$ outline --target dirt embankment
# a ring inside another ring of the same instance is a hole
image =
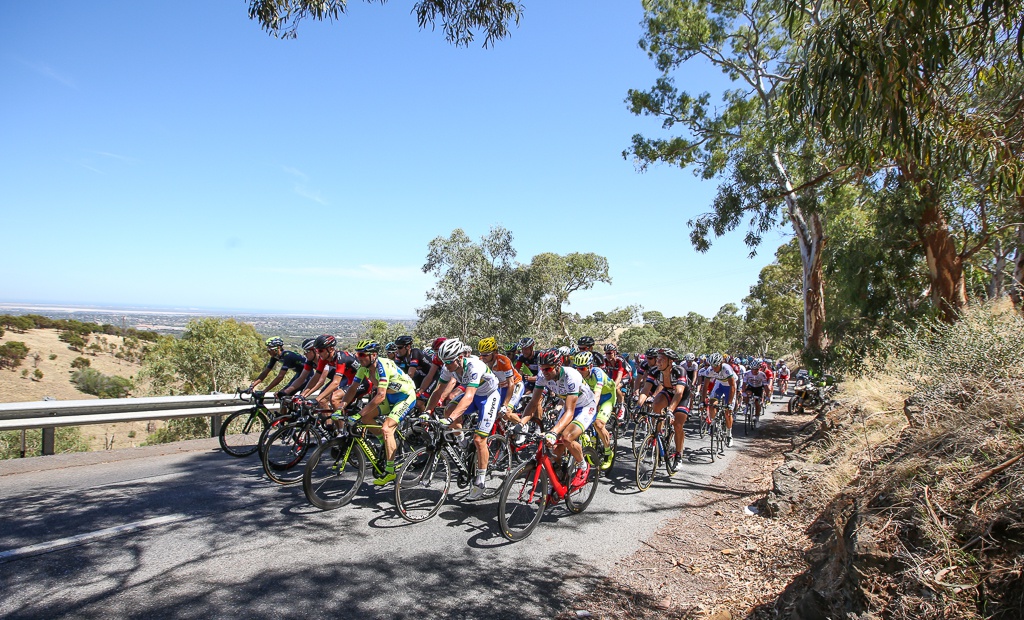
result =
[[[92,334],[88,343],[97,343],[103,348],[102,352],[93,351],[84,353],[71,350],[66,343],[59,341],[59,331],[54,329],[33,329],[20,334],[7,329],[0,343],[12,341],[23,342],[29,349],[29,355],[18,368],[0,370],[0,402],[19,402],[40,401],[47,397],[59,400],[85,400],[97,398],[79,391],[71,381],[72,361],[79,357],[88,359],[92,368],[106,375],[118,375],[134,380],[141,367],[138,363],[116,358],[116,354],[124,344],[120,336]],[[157,421],[85,426],[79,427],[91,450],[137,446],[144,442],[148,434],[161,427],[163,422]],[[38,381],[30,376],[36,368],[44,374]],[[29,378],[21,376],[24,369],[29,369]]]

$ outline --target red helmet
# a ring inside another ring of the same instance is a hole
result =
[[[431,348],[436,352],[439,348],[441,344],[448,340],[444,337],[438,337],[433,341],[432,346]]]

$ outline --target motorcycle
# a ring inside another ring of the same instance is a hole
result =
[[[794,388],[794,395],[788,403],[787,412],[791,414],[797,413],[802,414],[809,410],[816,411],[829,402],[836,389],[832,375],[825,374],[822,383],[817,384],[806,378]]]

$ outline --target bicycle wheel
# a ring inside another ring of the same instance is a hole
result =
[[[754,408],[752,403],[749,400],[744,407],[744,435],[747,436],[751,428],[753,411]]]
[[[408,455],[405,461],[397,473],[394,492],[396,505],[402,518],[411,522],[421,522],[434,516],[443,504],[448,494],[451,478],[450,464],[442,452],[426,447],[422,447]]]
[[[485,484],[484,498],[492,498],[498,495],[511,469],[511,457],[506,437],[502,435],[492,435],[487,437],[486,442],[489,454]]]
[[[644,491],[650,488],[659,463],[659,447],[657,441],[657,436],[653,434],[649,434],[639,449],[635,469],[635,475],[637,486],[640,491]]]
[[[674,427],[666,420],[665,424],[668,429],[662,433],[663,438],[662,442],[665,452],[663,458],[666,472],[671,478],[677,471],[673,458],[669,458],[669,454],[675,450],[674,433]]]
[[[601,458],[596,449],[587,447],[583,452],[584,460],[589,464],[589,470],[586,481],[578,487],[571,486],[565,497],[566,507],[572,513],[577,514],[585,510],[592,500],[596,492],[598,484],[598,477]]]
[[[325,510],[335,509],[351,501],[362,483],[366,469],[365,456],[360,448],[348,437],[334,439],[323,444],[315,451],[306,464],[303,474],[303,489],[307,498],[313,505]]]
[[[258,448],[258,440],[268,424],[268,419],[262,411],[253,408],[238,411],[229,415],[222,423],[219,435],[219,443],[224,452],[235,457],[244,457],[254,454]]]
[[[522,463],[510,473],[500,492],[498,510],[499,524],[502,535],[509,540],[518,541],[527,538],[541,521],[546,506],[549,489],[549,483],[547,471],[541,467],[539,471],[537,461],[531,459]]]
[[[290,416],[278,416],[270,419],[268,423],[260,435],[258,442],[257,451],[261,458],[270,434],[272,433],[282,426],[289,423],[296,421],[296,419],[289,415]]]
[[[632,449],[634,456],[638,458],[640,449],[647,437],[651,435],[653,429],[653,425],[649,417],[645,416],[636,421],[634,428],[632,438]]]
[[[711,455],[711,463],[715,461],[717,454],[717,432],[719,424],[717,418],[708,425],[708,434],[710,442],[709,450]]]
[[[261,460],[264,471],[269,479],[279,484],[291,484],[300,481],[303,475],[305,460],[311,453],[318,442],[318,438],[308,424],[301,423],[294,423],[279,428],[271,434],[261,455]]]

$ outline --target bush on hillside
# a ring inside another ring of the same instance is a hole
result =
[[[21,363],[28,355],[29,349],[23,342],[13,341],[8,342],[0,345],[0,368],[8,367],[12,369],[18,367]]]
[[[92,366],[91,365],[91,361],[87,358],[78,356],[70,363],[71,367],[75,369],[80,369]]]
[[[206,417],[194,417],[190,418],[179,418],[170,420],[166,426],[151,433],[143,445],[154,445],[192,439],[208,438],[211,433],[210,419]]]
[[[55,453],[84,452],[89,450],[88,443],[78,427],[60,427],[55,429]],[[21,431],[0,431],[0,459],[20,458],[21,454]],[[25,432],[26,457],[40,456],[42,452],[42,429],[30,429]]]
[[[128,396],[130,391],[134,388],[132,381],[120,376],[107,376],[92,368],[83,368],[72,374],[71,380],[80,391],[103,398],[123,398]]]

